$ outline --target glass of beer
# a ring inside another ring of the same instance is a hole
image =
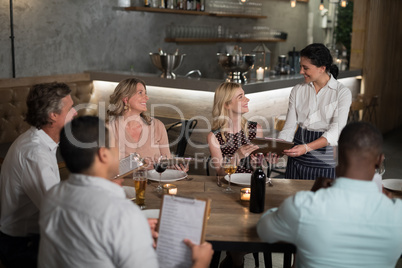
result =
[[[136,197],[135,201],[138,206],[142,209],[146,208],[145,207],[145,193],[147,182],[147,170],[140,168],[139,168],[133,172],[134,188],[135,186],[136,193]]]
[[[237,161],[236,157],[224,156],[222,162],[222,167],[225,173],[228,174],[228,184],[227,188],[223,189],[223,192],[226,193],[234,193],[230,186],[231,180],[231,175],[235,173],[237,169]]]

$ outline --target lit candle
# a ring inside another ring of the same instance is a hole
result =
[[[256,71],[256,77],[258,81],[263,81],[264,79],[264,69],[261,67],[259,67]]]
[[[164,184],[163,187],[164,190],[165,188],[165,193],[172,195],[176,195],[177,193],[177,189],[176,185],[170,184]]]
[[[243,188],[242,190],[241,188],[240,199],[243,201],[250,201],[250,199],[251,189],[249,188]]]
[[[172,188],[170,189],[169,190],[169,194],[172,195],[176,195],[177,193],[177,188]]]

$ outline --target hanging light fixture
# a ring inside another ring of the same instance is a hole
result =
[[[296,5],[296,0],[290,0],[291,7],[294,8]]]
[[[341,7],[346,7],[347,4],[347,0],[341,0]]]
[[[329,0],[329,4],[334,4],[339,5],[339,3],[341,7],[345,8],[347,5],[347,0]],[[319,10],[323,10],[325,8],[324,5],[324,0],[320,0]]]
[[[324,5],[323,0],[321,0],[319,8],[319,10],[323,10],[324,9]]]

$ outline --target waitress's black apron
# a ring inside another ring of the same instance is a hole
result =
[[[334,158],[334,152],[332,146],[327,146],[322,148],[312,151],[298,157],[288,157],[285,178],[292,179],[297,179],[314,180],[319,177],[335,178],[335,172],[336,162]],[[321,137],[324,132],[312,131],[307,130],[299,127],[294,136],[294,141],[295,145],[306,144],[315,140]]]

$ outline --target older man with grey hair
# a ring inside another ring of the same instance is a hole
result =
[[[28,110],[25,119],[31,126],[27,131],[19,136],[11,146],[3,162],[0,177],[1,204],[0,223],[0,258],[5,267],[36,267],[39,241],[39,210],[45,192],[60,181],[60,178],[56,155],[61,130],[66,122],[70,121],[76,114],[70,94],[72,90],[64,83],[35,84],[30,90],[26,101]]]

